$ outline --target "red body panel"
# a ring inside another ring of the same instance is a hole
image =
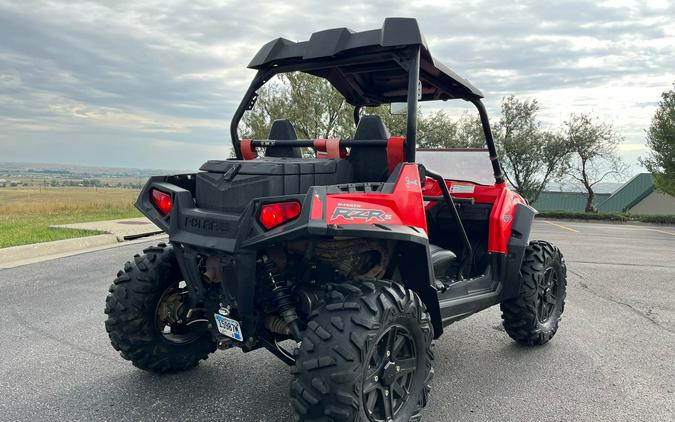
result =
[[[511,235],[511,230],[513,219],[515,215],[516,207],[518,203],[526,204],[526,202],[521,196],[505,187],[501,189],[501,193],[494,204],[489,219],[489,227],[488,252],[507,253],[508,241]]]
[[[446,180],[446,184],[453,197],[468,198],[473,198],[476,203],[486,203],[493,204],[502,191],[506,187],[503,185],[495,185],[487,186],[465,181],[458,181]],[[442,196],[441,190],[436,182],[432,178],[427,178],[423,190],[423,194],[429,196]],[[435,205],[437,202],[431,202],[427,204],[427,209]]]
[[[428,233],[425,211],[439,203],[431,202],[424,204],[423,195],[434,196],[441,196],[442,193],[437,183],[428,177],[421,189],[417,165],[412,164],[404,164],[392,194],[372,193],[332,194],[326,195],[325,210],[325,219],[328,224],[352,225],[367,224],[392,224],[412,226],[423,230]],[[492,209],[489,217],[488,248],[489,253],[507,253],[508,241],[511,234],[511,227],[517,203],[527,203],[521,196],[507,188],[505,184],[486,186],[464,181],[456,181],[446,180],[446,185],[453,196],[464,198],[473,198],[476,203],[492,204]],[[317,197],[312,199],[311,219],[323,219],[324,203]]]
[[[404,164],[399,177],[391,194],[374,193],[330,194],[326,196],[326,223],[331,224],[349,225],[370,224],[394,224],[412,226],[427,231],[426,219],[418,168],[416,164]],[[311,215],[313,219],[321,213],[321,204],[313,200]]]
[[[515,208],[518,203],[527,204],[521,196],[507,188],[505,184],[501,184],[489,186],[475,184],[470,182],[446,180],[446,185],[453,196],[464,198],[473,198],[476,203],[485,203],[493,205],[489,219],[488,251],[492,253],[506,253],[508,240],[511,235],[511,226],[515,212]],[[423,190],[424,195],[431,196],[442,196],[441,189],[433,179],[427,178]],[[426,210],[438,204],[437,202],[429,202],[426,206]]]

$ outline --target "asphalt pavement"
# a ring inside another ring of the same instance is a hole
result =
[[[549,240],[561,247],[568,265],[568,300],[559,332],[548,345],[532,349],[515,345],[502,330],[498,308],[492,308],[448,327],[435,346],[435,375],[431,401],[424,414],[424,421],[667,421],[675,419],[675,227],[570,222],[537,220],[532,238]],[[291,377],[287,367],[263,349],[245,355],[237,350],[217,352],[195,369],[181,374],[158,376],[136,369],[111,349],[104,327],[104,301],[111,279],[124,262],[145,246],[135,244],[0,271],[0,421],[69,420],[101,420],[120,421],[153,420],[283,421],[294,418],[287,398]]]

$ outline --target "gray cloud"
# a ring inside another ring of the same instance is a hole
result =
[[[538,97],[543,106],[542,115],[552,125],[564,119],[570,112],[592,111],[614,120],[629,142],[640,143],[659,94],[675,79],[675,31],[672,26],[675,6],[671,0],[662,4],[631,2],[614,7],[610,2],[491,2],[483,0],[418,5],[410,1],[328,2],[299,1],[291,3],[249,1],[145,2],[126,1],[94,2],[41,1],[0,2],[0,156],[3,161],[22,160],[181,168],[195,167],[214,154],[226,154],[229,118],[253,73],[244,67],[263,43],[278,36],[296,40],[306,39],[312,31],[340,26],[361,30],[379,27],[385,16],[416,16],[425,32],[433,54],[471,80],[487,94],[487,107],[496,112],[501,97],[510,94]],[[159,147],[162,153],[149,154]]]

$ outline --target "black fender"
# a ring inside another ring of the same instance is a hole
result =
[[[434,338],[438,338],[443,332],[443,325],[438,294],[437,290],[432,285],[434,282],[434,275],[428,240],[425,242],[413,242],[401,241],[397,246],[397,254],[398,266],[401,276],[404,285],[415,292],[423,302],[429,313],[434,331]]]
[[[522,281],[521,272],[520,272],[525,251],[529,243],[529,237],[534,218],[537,212],[533,207],[525,204],[516,204],[516,210],[511,229],[511,235],[507,244],[507,253],[503,278],[502,300],[515,297],[519,294]]]

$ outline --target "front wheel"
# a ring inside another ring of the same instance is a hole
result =
[[[182,279],[180,270],[172,247],[163,244],[144,250],[144,256],[137,255],[132,262],[127,262],[123,270],[119,272],[110,289],[110,293],[107,298],[105,312],[108,316],[105,325],[114,349],[119,351],[123,358],[131,361],[137,367],[148,371],[161,373],[182,371],[196,366],[200,360],[205,359],[216,348],[211,336],[207,329],[208,321],[194,313],[188,312],[190,303],[186,286]]]
[[[311,315],[293,367],[294,379],[291,386],[292,404],[302,421],[418,421],[421,411],[426,405],[433,373],[431,344],[433,332],[429,316],[422,302],[415,293],[396,283],[379,280],[364,280],[331,285],[327,303]]]
[[[503,323],[505,330],[510,337],[519,343],[530,346],[542,345],[548,342],[556,333],[564,309],[566,293],[566,267],[562,254],[558,248],[545,241],[531,241],[525,252],[521,269],[522,282],[520,291],[517,297],[506,300],[501,303]]]

